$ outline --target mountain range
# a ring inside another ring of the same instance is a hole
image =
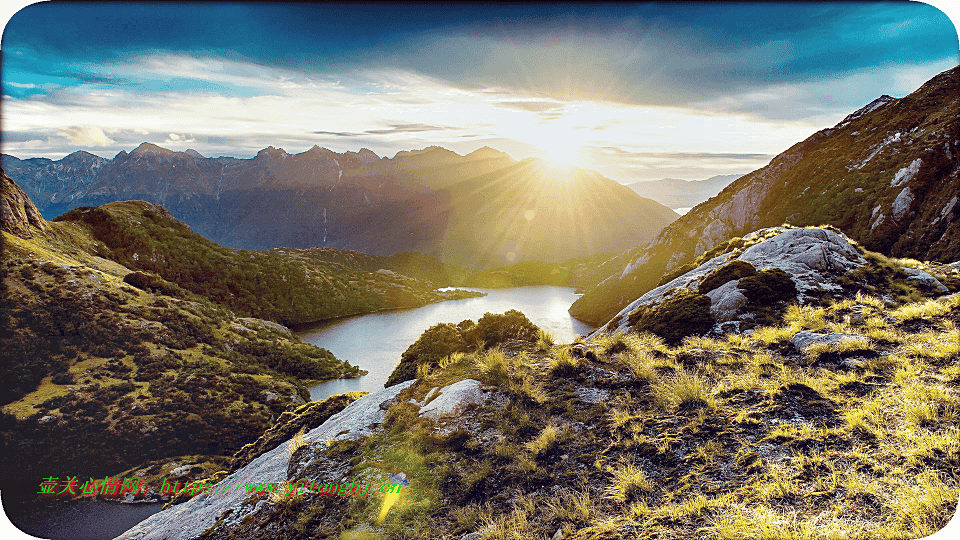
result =
[[[670,178],[665,178],[660,180],[635,182],[627,186],[643,197],[647,197],[673,209],[691,208],[719,194],[721,190],[735,180],[743,176],[743,174],[728,174],[726,175],[718,175],[702,180],[685,180]]]
[[[775,157],[767,166],[745,175],[665,228],[651,244],[631,249],[604,263],[608,275],[573,304],[570,311],[575,317],[595,325],[604,324],[622,308],[646,292],[693,268],[697,257],[710,258],[710,250],[724,251],[727,240],[759,229],[788,223],[797,226],[831,224],[865,247],[891,256],[948,262],[960,259],[960,176],[960,67],[938,74],[913,93],[899,99],[883,95],[831,127],[819,131]]]
[[[382,255],[415,251],[436,257],[445,262],[476,268],[489,268],[526,260],[554,262],[606,252],[617,252],[649,241],[678,214],[593,171],[560,168],[535,158],[518,161],[501,152],[485,147],[464,156],[439,147],[397,153],[393,158],[381,158],[369,150],[339,153],[318,147],[294,155],[270,146],[249,160],[229,157],[207,158],[192,150],[176,152],[145,142],[130,153],[123,151],[110,160],[80,150],[56,161],[43,158],[21,159],[3,154],[3,166],[48,219],[77,207],[140,199],[162,205],[200,234],[224,246],[247,249],[329,247]]]

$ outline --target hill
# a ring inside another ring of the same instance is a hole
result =
[[[602,324],[628,303],[684,269],[695,257],[732,237],[784,223],[800,226],[833,225],[868,249],[892,256],[949,262],[960,258],[960,176],[960,67],[939,74],[910,95],[897,99],[885,95],[848,116],[834,127],[820,131],[774,158],[770,164],[733,182],[717,196],[701,204],[664,229],[651,244],[618,255],[615,271],[579,299],[569,310],[576,318],[595,324]]]
[[[387,256],[402,252],[421,252],[448,263],[480,269],[536,259],[553,262],[605,252],[618,252],[650,240],[677,215],[656,202],[635,195],[626,188],[591,171],[557,168],[532,159],[519,162],[496,150],[484,148],[463,156],[439,147],[397,153],[393,158],[381,158],[369,150],[339,153],[318,147],[293,155],[269,146],[251,159],[205,158],[194,152],[174,152],[146,142],[128,154],[125,150],[109,161],[80,151],[59,160],[2,157],[3,165],[48,218],[81,206],[95,206],[117,201],[142,200],[164,206],[200,234],[223,246],[248,249],[329,247]],[[555,226],[568,236],[568,242],[558,242]]]
[[[79,475],[99,476],[131,467],[156,467],[155,472],[172,470],[171,462],[191,463],[195,473],[221,464],[223,459],[263,433],[275,416],[308,400],[307,381],[359,376],[362,372],[322,349],[300,342],[284,327],[271,321],[237,316],[222,306],[152,274],[132,271],[114,260],[96,254],[104,249],[90,229],[75,221],[45,222],[17,185],[0,171],[2,220],[2,299],[0,311],[0,376],[5,382],[0,398],[4,436],[2,476],[4,488],[54,469]]]

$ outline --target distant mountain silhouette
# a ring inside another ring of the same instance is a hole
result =
[[[720,191],[735,180],[743,176],[743,174],[716,175],[704,180],[685,180],[669,178],[652,181],[642,181],[631,184],[627,186],[643,197],[647,197],[673,209],[682,208],[691,208],[720,193]]]
[[[652,240],[659,230],[678,217],[673,211],[591,171],[556,168],[537,160],[516,161],[495,149],[483,148],[464,156],[437,146],[397,153],[393,158],[381,158],[368,149],[340,154],[317,146],[294,156],[271,145],[249,160],[229,157],[205,158],[195,151],[176,152],[145,142],[129,153],[122,151],[110,161],[79,150],[60,160],[2,157],[4,170],[21,186],[48,219],[74,208],[127,200],[143,200],[164,206],[202,235],[225,246],[252,249],[280,247],[332,247],[382,255],[412,251],[433,255],[446,262],[484,268],[536,259],[554,262],[605,252],[617,252]]]

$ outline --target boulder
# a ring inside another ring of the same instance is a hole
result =
[[[447,386],[439,390],[439,395],[421,409],[420,415],[432,419],[438,419],[443,416],[454,414],[468,405],[482,403],[486,398],[481,389],[481,382],[471,379],[466,379]]]
[[[865,337],[855,334],[836,333],[834,332],[826,334],[802,331],[795,334],[791,339],[791,344],[798,349],[802,350],[814,345],[827,345],[849,340],[868,341]]]
[[[909,274],[908,280],[913,281],[923,288],[934,290],[940,293],[948,293],[950,290],[934,277],[925,271],[918,269],[904,267],[903,270]]]

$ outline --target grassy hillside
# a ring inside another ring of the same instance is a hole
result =
[[[291,471],[352,463],[344,477],[370,477],[403,471],[411,484],[380,524],[381,498],[303,496],[250,499],[239,521],[222,522],[202,535],[206,539],[287,537],[398,538],[461,538],[476,531],[481,538],[551,538],[560,530],[564,539],[675,538],[918,538],[943,528],[954,512],[958,499],[960,383],[960,300],[956,295],[895,306],[863,292],[822,307],[790,307],[780,323],[717,339],[690,337],[673,347],[651,334],[613,335],[570,346],[514,345],[452,356],[420,371],[421,379],[394,399],[383,427],[368,438],[299,451],[291,459]],[[441,422],[419,416],[416,400],[422,402],[431,390],[467,378],[479,379],[488,391],[484,404]],[[848,334],[836,344],[796,348],[790,339],[799,332]]]
[[[86,251],[97,243],[85,228],[73,222],[47,223],[47,231],[26,239],[3,232],[4,331],[0,338],[0,375],[7,383],[3,386],[4,483],[54,471],[99,477],[133,466],[180,461],[186,456],[200,469],[210,467],[262,434],[276,416],[310,398],[304,381],[360,375],[360,370],[336,359],[328,351],[300,342],[281,326],[260,319],[240,318],[206,299],[166,282],[166,294],[139,289],[122,281],[129,269]]]

